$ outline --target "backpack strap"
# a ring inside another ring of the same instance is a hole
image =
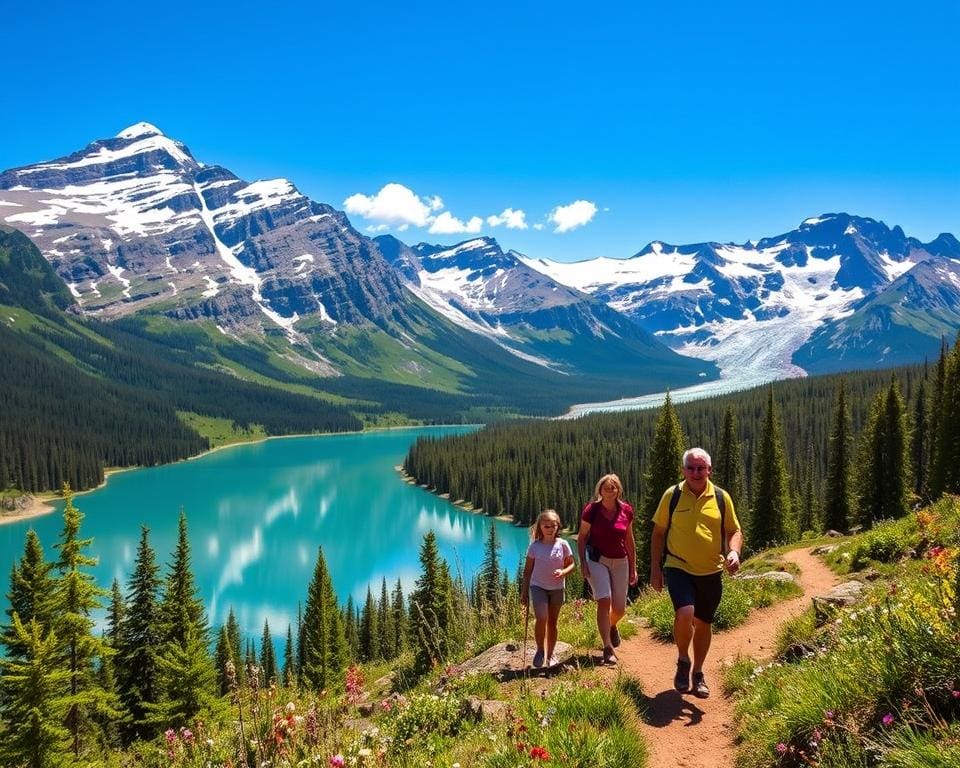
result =
[[[682,491],[680,484],[676,484],[673,489],[669,505],[668,523],[664,537],[664,545],[661,563],[662,568],[668,554],[683,562],[687,562],[682,558],[667,549],[667,538],[672,521],[673,515],[679,501]],[[725,558],[727,542],[725,528],[726,494],[724,490],[718,486],[714,485],[716,499],[721,518],[720,523],[720,547],[721,553]]]
[[[674,512],[679,501],[682,491],[680,484],[676,484],[673,488],[672,495],[669,504],[668,522],[664,536],[664,545],[661,560],[661,568],[662,568],[668,554],[672,555],[685,563],[685,560],[670,552],[667,547],[667,540]]]

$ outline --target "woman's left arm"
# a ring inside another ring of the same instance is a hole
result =
[[[636,584],[638,580],[638,576],[636,562],[636,550],[633,526],[633,520],[631,520],[626,528],[625,545],[627,552],[627,556],[629,567],[629,584],[632,586]]]

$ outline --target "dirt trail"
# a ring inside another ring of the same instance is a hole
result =
[[[731,662],[738,654],[767,660],[772,654],[776,631],[784,621],[802,612],[809,606],[811,597],[826,593],[837,581],[836,577],[817,557],[810,555],[809,550],[796,550],[786,554],[785,558],[799,565],[803,595],[754,612],[748,622],[733,630],[715,634],[704,671],[712,692],[709,699],[700,699],[690,694],[678,694],[672,684],[676,660],[675,646],[657,641],[645,630],[624,642],[618,652],[622,673],[640,680],[645,694],[649,697],[649,708],[643,731],[650,748],[649,765],[688,768],[725,768],[734,764],[732,703],[721,694],[719,668],[723,662]]]

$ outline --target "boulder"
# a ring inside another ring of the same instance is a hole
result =
[[[811,550],[811,555],[824,555],[832,553],[838,549],[839,545],[833,544],[829,544],[827,545],[823,545],[816,547]]]
[[[462,675],[487,673],[501,679],[506,679],[519,676],[528,668],[530,672],[550,671],[560,667],[573,656],[573,647],[569,644],[558,640],[555,650],[555,655],[560,661],[555,667],[532,668],[532,661],[537,645],[530,639],[526,644],[526,655],[524,656],[523,643],[513,640],[494,645],[475,657],[460,664],[458,670]]]
[[[745,580],[756,580],[761,579],[784,582],[792,582],[796,580],[793,575],[785,571],[770,571],[759,574],[751,573],[742,575],[738,578]]]

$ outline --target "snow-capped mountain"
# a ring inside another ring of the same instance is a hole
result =
[[[547,364],[560,363],[559,370],[606,366],[614,359],[629,367],[631,358],[657,361],[665,366],[677,361],[663,345],[627,318],[590,295],[563,285],[529,266],[513,251],[504,252],[495,239],[486,236],[448,247],[423,243],[410,247],[391,236],[380,236],[376,241],[382,253],[398,272],[407,287],[426,304],[458,325],[490,338],[521,356]],[[714,376],[713,366],[703,365],[703,376]]]
[[[162,315],[166,320],[153,326],[170,327],[168,320],[206,322],[237,343],[259,345],[255,354],[232,353],[269,376],[276,358],[326,376],[340,373],[488,398],[497,392],[496,378],[503,370],[532,388],[549,383],[555,403],[591,392],[649,391],[664,380],[674,386],[716,376],[713,365],[683,358],[595,299],[559,285],[498,249],[495,256],[465,248],[458,254],[410,250],[413,281],[386,261],[377,243],[357,232],[342,212],[304,196],[285,178],[247,182],[223,167],[199,162],[185,145],[147,123],[139,123],[68,156],[0,173],[0,222],[21,230],[34,242],[67,285],[81,313],[109,320],[132,314]],[[446,261],[464,263],[471,258],[489,261],[483,286],[456,307],[441,297]],[[508,262],[523,274],[520,282],[496,276],[498,262]],[[479,312],[485,294],[502,310]],[[572,374],[575,382],[558,383],[556,374]],[[623,360],[621,367],[610,369],[609,359]],[[383,241],[383,247],[398,249],[402,244]]]
[[[683,353],[717,362],[726,373],[751,368],[795,375],[810,371],[836,371],[853,367],[882,367],[938,354],[940,334],[954,334],[958,327],[960,243],[947,233],[926,245],[876,220],[839,213],[807,219],[794,231],[742,245],[711,243],[677,246],[655,241],[629,259],[602,258],[572,264],[523,258],[525,263],[560,282],[598,297]]]
[[[322,325],[382,320],[384,309],[404,299],[398,279],[367,240],[354,231],[341,211],[307,199],[285,178],[247,183],[222,167],[198,162],[183,144],[169,138],[149,123],[138,123],[110,139],[97,141],[65,158],[0,173],[0,216],[7,224],[20,228],[35,242],[65,280],[83,312],[112,317],[150,308],[181,317],[213,316],[225,327],[279,326],[290,331],[301,317],[309,315]]]

